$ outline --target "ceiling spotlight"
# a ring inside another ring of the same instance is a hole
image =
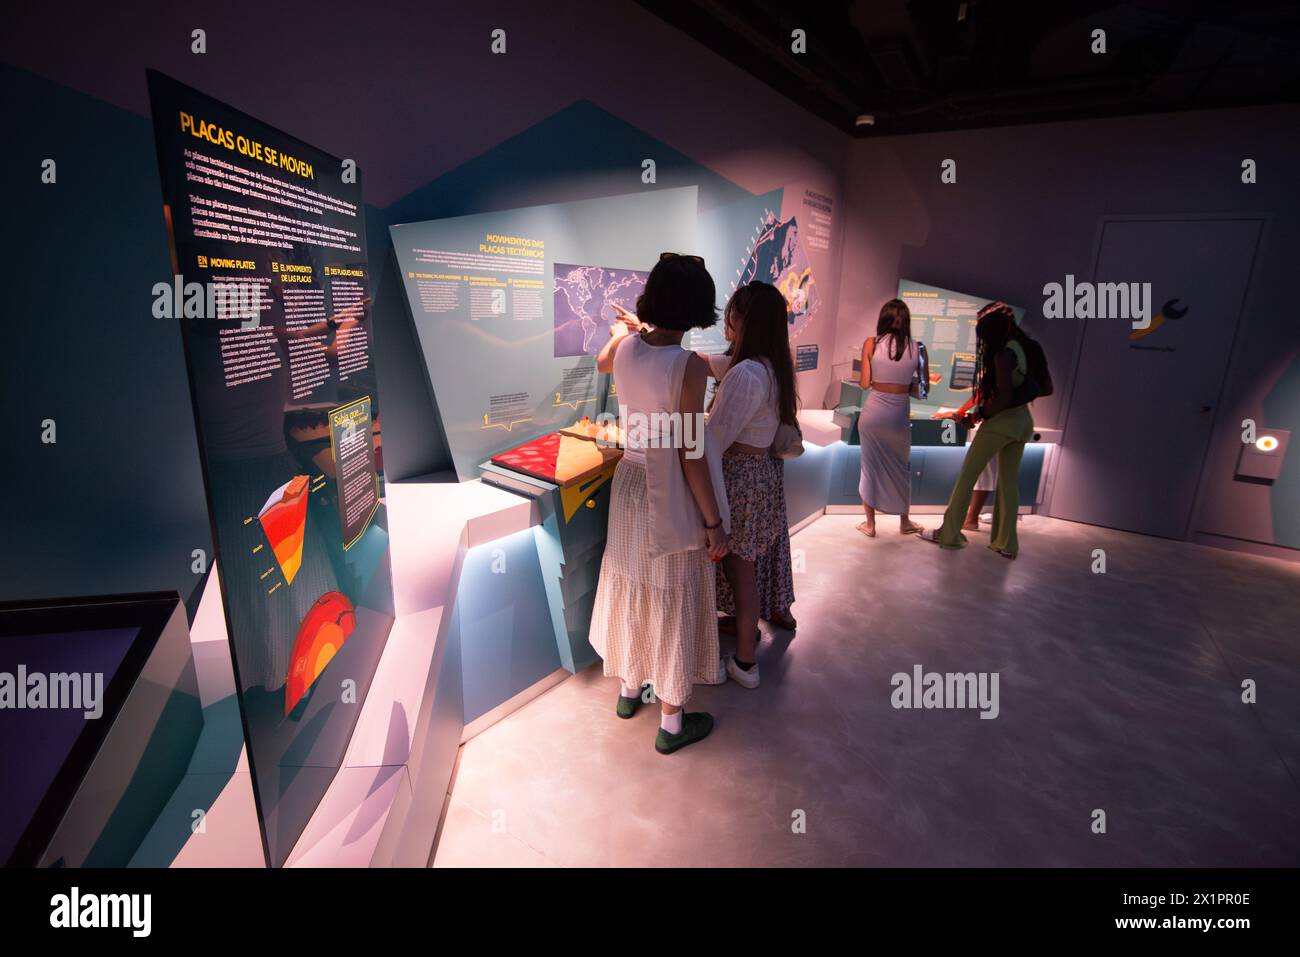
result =
[[[855,120],[855,127],[862,128],[874,126],[875,122],[875,114],[864,113],[858,115]]]

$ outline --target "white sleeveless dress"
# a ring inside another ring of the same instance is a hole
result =
[[[591,618],[590,641],[604,663],[603,673],[635,687],[650,682],[657,697],[675,706],[687,702],[693,684],[716,684],[725,679],[720,668],[714,569],[704,545],[703,519],[687,488],[675,448],[654,448],[654,441],[636,426],[636,415],[676,411],[685,365],[691,355],[679,346],[651,346],[631,336],[615,352],[614,377],[628,445],[613,478],[607,540]],[[727,517],[719,463],[714,485],[723,517]],[[715,449],[705,452],[716,460]]]

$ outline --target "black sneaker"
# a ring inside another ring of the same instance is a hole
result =
[[[713,727],[713,719],[709,713],[701,712],[697,713],[684,713],[681,732],[675,735],[669,734],[661,727],[658,732],[655,743],[656,750],[662,754],[670,754],[684,747],[702,740],[709,735]]]

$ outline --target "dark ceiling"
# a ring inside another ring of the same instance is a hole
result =
[[[640,4],[815,114],[862,137],[1108,116],[1300,101],[1300,3],[1112,2],[1058,2],[1016,3],[985,0],[832,0],[825,2],[762,0],[728,3],[717,0],[640,0]],[[791,32],[797,28],[806,31],[807,52],[791,52]],[[1105,29],[1107,53],[1092,53],[1093,30]],[[871,114],[874,125],[858,125],[860,114]]]

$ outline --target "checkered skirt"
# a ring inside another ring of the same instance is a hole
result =
[[[650,682],[657,697],[674,706],[686,703],[694,684],[717,684],[721,680],[713,563],[704,549],[693,549],[650,558],[649,511],[645,467],[624,458],[618,465],[613,480],[607,540],[591,619],[590,642],[604,662],[604,674],[636,687]]]

